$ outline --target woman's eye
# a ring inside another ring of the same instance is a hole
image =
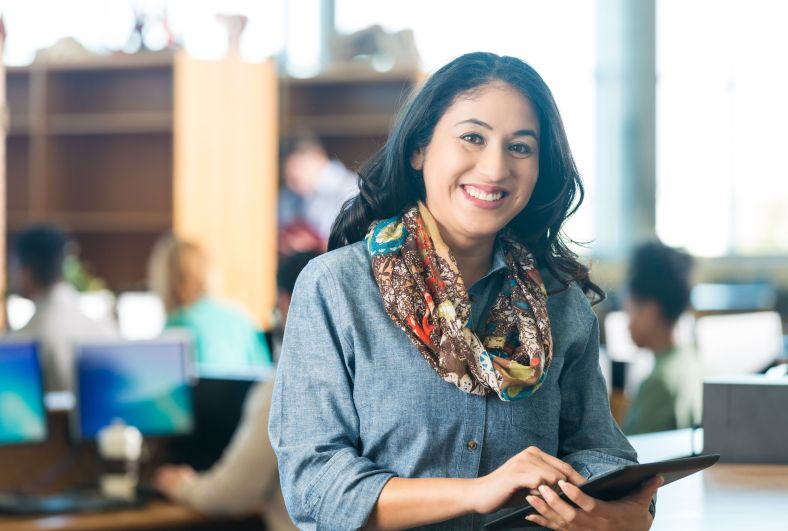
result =
[[[511,151],[520,156],[529,155],[533,153],[533,149],[527,144],[514,144],[509,147],[510,151]]]
[[[472,144],[474,144],[479,145],[483,143],[483,139],[479,134],[473,133],[469,133],[462,136],[461,139]]]

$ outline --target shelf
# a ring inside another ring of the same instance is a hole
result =
[[[113,70],[159,68],[171,67],[174,59],[174,52],[145,52],[131,55],[121,53],[106,55],[95,55],[73,60],[41,61],[22,66],[6,67],[6,73],[12,75],[22,75],[34,70],[60,71]]]
[[[169,229],[172,223],[172,214],[167,212],[154,213],[120,212],[96,212],[92,213],[80,212],[51,212],[46,215],[46,221],[61,224],[69,231],[83,233],[105,233],[162,232]],[[7,216],[9,230],[22,230],[32,223],[45,220],[35,219],[25,212],[8,211]]]
[[[320,136],[376,135],[388,135],[393,119],[391,113],[378,113],[376,114],[341,115],[328,115],[292,116],[291,121],[291,128],[295,130],[304,129],[311,131]]]
[[[325,84],[348,84],[362,83],[367,84],[379,82],[384,83],[395,81],[413,82],[421,76],[418,70],[401,68],[387,71],[377,71],[367,66],[351,65],[350,66],[338,67],[316,76],[308,78],[286,77],[281,78],[283,83],[293,86],[311,86]]]
[[[30,120],[29,117],[20,115],[16,116],[12,115],[9,117],[7,136],[25,136],[30,134],[31,130]]]
[[[115,134],[136,133],[158,133],[172,131],[172,112],[135,112],[133,113],[76,113],[52,115],[48,119],[48,132],[53,135]]]

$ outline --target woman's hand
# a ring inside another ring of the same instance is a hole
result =
[[[198,474],[189,465],[181,465],[177,466],[171,465],[166,465],[157,470],[153,479],[153,486],[169,498],[174,498],[175,494],[181,485],[194,480]]]
[[[500,467],[491,473],[476,480],[473,496],[474,502],[474,511],[483,514],[491,513],[505,506],[515,495],[524,491],[537,494],[539,485],[554,486],[560,481],[567,481],[576,485],[580,485],[585,482],[584,478],[567,463],[532,446],[515,455]],[[522,504],[523,499],[518,501]]]
[[[590,497],[574,485],[563,481],[559,482],[559,486],[578,507],[572,506],[561,498],[553,491],[544,487],[539,489],[541,496],[528,496],[527,500],[540,514],[525,517],[530,521],[544,527],[561,531],[578,530],[628,530],[637,531],[650,529],[653,519],[648,509],[652,498],[664,481],[660,476],[649,481],[640,491],[614,502],[606,502]]]

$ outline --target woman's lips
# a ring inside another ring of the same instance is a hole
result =
[[[488,185],[482,185],[468,184],[460,186],[466,199],[475,206],[487,209],[493,209],[502,205],[509,193],[502,188]]]

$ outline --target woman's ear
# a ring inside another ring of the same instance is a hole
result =
[[[424,149],[415,150],[411,156],[410,163],[412,168],[417,171],[422,171],[424,163]]]

